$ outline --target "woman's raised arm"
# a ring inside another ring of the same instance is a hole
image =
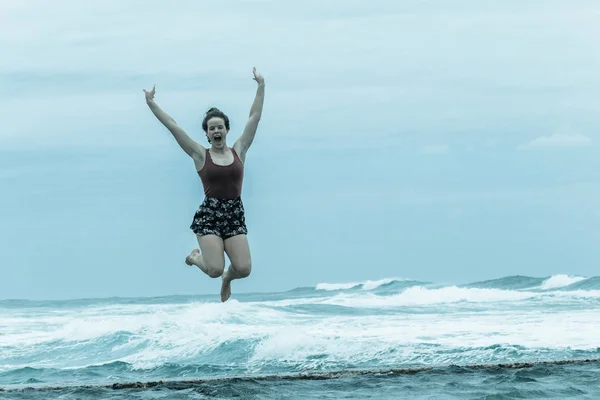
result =
[[[265,85],[264,78],[253,67],[254,80],[256,80],[258,84],[256,95],[249,113],[249,118],[245,126],[243,133],[234,145],[241,158],[244,159],[246,153],[253,142],[262,113],[265,93]]]
[[[174,119],[158,106],[154,101],[155,89],[155,84],[152,89],[148,91],[144,89],[146,102],[150,109],[159,121],[170,131],[181,148],[191,157],[196,160],[200,159],[204,156],[203,147],[198,143],[191,139],[183,129],[176,123]]]

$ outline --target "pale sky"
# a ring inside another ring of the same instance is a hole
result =
[[[92,297],[218,293],[220,285],[182,262],[197,242],[188,227],[203,196],[201,182],[187,156],[147,108],[142,90],[156,84],[156,101],[195,139],[207,145],[200,123],[207,108],[217,106],[231,117],[230,145],[242,131],[254,96],[253,65],[266,77],[266,96],[263,117],[247,160],[244,194],[253,263],[252,277],[232,283],[234,292],[279,291],[326,282],[345,282],[392,277],[458,283],[512,275],[547,276],[554,274],[596,276],[600,251],[600,164],[599,160],[600,96],[600,4],[594,1],[483,1],[449,0],[411,1],[274,1],[266,0],[81,2],[73,0],[0,2],[0,101],[2,116],[0,134],[0,298],[54,299]]]

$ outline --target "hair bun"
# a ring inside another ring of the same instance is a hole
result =
[[[206,114],[215,113],[215,112],[218,113],[221,111],[218,108],[214,107],[210,108],[206,113]]]

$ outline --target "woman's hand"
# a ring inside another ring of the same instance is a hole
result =
[[[257,72],[255,66],[253,69],[254,78],[252,79],[256,80],[259,85],[264,85],[264,78],[258,73]]]
[[[145,89],[143,89],[143,90],[145,94],[146,102],[148,103],[154,100],[155,90],[155,85],[153,85],[153,88],[149,91]]]

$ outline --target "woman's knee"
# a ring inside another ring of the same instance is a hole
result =
[[[224,270],[224,263],[207,263],[206,265],[207,275],[212,278],[217,278],[221,276],[223,274]]]
[[[236,272],[236,275],[241,278],[244,278],[249,276],[251,272],[251,262],[250,261],[246,262],[239,262],[231,265]]]

